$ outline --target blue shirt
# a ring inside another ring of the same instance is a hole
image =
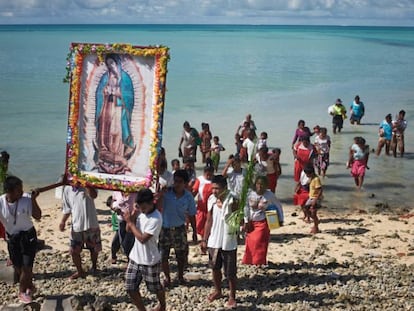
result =
[[[162,213],[163,223],[162,227],[165,228],[178,227],[184,225],[187,215],[192,216],[196,215],[196,206],[194,198],[192,194],[186,189],[181,197],[177,198],[176,194],[172,187],[164,194],[163,203],[163,208]]]
[[[384,132],[384,138],[387,140],[391,140],[392,138],[392,123],[389,123],[385,120],[383,120],[380,124],[379,128],[381,129],[382,128]]]
[[[359,104],[355,103],[355,101],[354,100],[351,104],[350,108],[352,109],[352,115],[356,116],[354,117],[359,117],[359,118],[363,116],[365,111],[363,102],[360,101]]]

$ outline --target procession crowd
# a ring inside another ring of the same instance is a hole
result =
[[[187,282],[184,276],[189,250],[187,234],[191,232],[192,242],[198,242],[201,252],[208,257],[211,269],[214,289],[207,297],[210,302],[222,297],[223,270],[229,287],[228,308],[236,308],[237,268],[237,245],[242,242],[246,244],[241,264],[266,266],[271,226],[283,226],[284,220],[283,208],[276,196],[278,180],[282,172],[280,161],[281,149],[268,147],[268,131],[258,132],[253,118],[249,113],[238,126],[234,135],[234,152],[227,158],[220,172],[221,152],[231,148],[221,145],[219,136],[213,136],[209,124],[202,122],[200,132],[185,121],[178,148],[178,157],[170,161],[170,171],[165,151],[162,147],[158,159],[159,188],[155,191],[145,188],[133,193],[114,191],[107,201],[107,205],[112,211],[113,236],[111,248],[111,260],[114,265],[118,259],[118,251],[122,251],[129,260],[125,275],[125,288],[138,310],[146,310],[138,287],[143,279],[149,290],[155,293],[159,302],[156,310],[166,310],[165,290],[174,283],[170,276],[170,253],[173,248],[177,264],[179,285],[183,285]],[[18,177],[7,174],[9,156],[6,151],[1,153],[1,177],[4,193],[0,198],[0,222],[3,226],[0,232],[8,244],[10,263],[15,268],[16,280],[19,284],[19,299],[25,303],[30,303],[36,290],[33,284],[33,267],[37,246],[37,236],[32,218],[41,219],[42,212],[36,200],[40,192],[36,189],[30,194],[23,193],[23,182]],[[299,121],[291,145],[294,164],[293,180],[296,184],[293,202],[302,208],[304,221],[313,223],[311,234],[319,233],[319,221],[317,212],[323,198],[322,179],[326,176],[330,161],[331,140],[327,127],[314,126],[312,132],[303,119]],[[97,190],[92,187],[64,186],[62,201],[63,215],[58,228],[64,232],[70,217],[70,253],[76,269],[69,279],[83,278],[88,274],[82,267],[81,253],[83,249],[89,249],[92,266],[90,273],[99,273],[97,259],[102,247],[99,225],[94,200],[97,196]],[[386,155],[404,156],[404,132],[406,128],[405,111],[401,110],[393,121],[391,114],[387,114],[378,129],[379,138],[375,153],[379,156],[384,145]],[[357,188],[361,190],[368,165],[370,150],[364,138],[357,135],[349,149],[348,166]],[[338,98],[328,111],[332,118],[332,131],[334,135],[340,135],[348,111]],[[357,95],[349,108],[350,123],[360,125],[366,108]],[[203,173],[198,177],[194,166],[199,155],[203,166]]]

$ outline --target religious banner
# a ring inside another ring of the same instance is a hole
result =
[[[67,60],[67,74],[65,81],[70,82],[66,164],[65,175],[70,184],[87,185],[108,190],[135,191],[142,187],[153,187],[157,179],[157,159],[161,146],[167,63],[169,59],[168,47],[158,46],[141,47],[124,44],[104,44],[72,43]]]

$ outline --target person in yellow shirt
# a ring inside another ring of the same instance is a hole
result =
[[[304,168],[304,172],[309,179],[309,197],[305,205],[305,210],[308,216],[313,220],[314,224],[313,228],[311,229],[311,233],[314,234],[321,232],[318,227],[319,221],[317,214],[317,210],[320,206],[320,202],[322,198],[323,191],[321,182],[319,176],[316,175],[313,165],[309,165]]]
[[[336,134],[337,132],[340,133],[343,127],[343,121],[347,118],[346,113],[346,109],[344,105],[342,103],[341,99],[338,98],[335,103],[335,104],[329,107],[329,114],[333,116],[332,121],[333,129],[333,133]]]

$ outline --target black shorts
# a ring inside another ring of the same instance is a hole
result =
[[[343,125],[343,119],[342,115],[335,115],[332,120],[332,123],[334,127],[339,127],[337,128],[342,129]]]
[[[213,248],[208,248],[209,258],[209,263],[210,267],[214,270],[219,270],[222,268],[224,269],[224,273],[227,278],[235,278],[237,274],[237,250],[225,251],[221,249]]]
[[[23,267],[33,267],[34,260],[37,248],[37,235],[36,231],[34,227],[33,227],[27,231],[22,231],[16,234],[11,235],[7,233],[7,240],[9,255],[14,267],[20,268]]]

